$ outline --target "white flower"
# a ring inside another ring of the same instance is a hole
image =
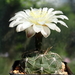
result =
[[[22,31],[26,31],[27,36],[29,37],[35,34],[36,33],[42,32],[41,33],[44,37],[48,37],[49,36],[51,32],[50,29],[55,30],[58,32],[62,31],[60,29],[56,24],[59,23],[63,25],[64,26],[68,27],[65,22],[61,21],[64,19],[68,20],[68,19],[65,15],[61,15],[64,13],[61,11],[54,11],[54,9],[52,8],[49,9],[45,7],[45,8],[42,9],[42,8],[37,9],[33,8],[35,9],[31,8],[29,11],[29,9],[22,11],[16,13],[15,16],[10,19],[10,21],[12,21],[9,26],[10,27],[12,27],[17,26],[16,31],[18,32]]]

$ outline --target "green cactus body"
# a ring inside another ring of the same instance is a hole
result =
[[[36,73],[43,74],[51,74],[56,72],[54,71],[59,71],[61,69],[61,65],[62,61],[60,56],[58,54],[51,52],[49,52],[45,54],[41,54],[34,57],[28,57],[24,60],[26,60],[25,65],[26,66],[25,70],[27,74],[38,74]]]

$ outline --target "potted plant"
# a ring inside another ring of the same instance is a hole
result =
[[[65,63],[63,62],[61,57],[56,53],[50,51],[50,48],[47,48],[49,49],[43,51],[41,48],[42,44],[42,40],[43,36],[46,38],[51,34],[51,30],[54,30],[58,32],[61,32],[61,29],[56,25],[59,23],[64,26],[68,28],[68,27],[65,22],[61,21],[65,19],[68,20],[68,19],[65,15],[64,16],[62,11],[54,11],[54,8],[50,8],[48,9],[47,7],[41,8],[38,9],[34,8],[31,7],[31,9],[27,9],[22,11],[17,12],[14,17],[13,16],[10,20],[11,22],[9,26],[9,27],[13,27],[17,26],[16,31],[19,32],[24,31],[26,32],[26,36],[29,38],[32,38],[30,37],[35,36],[35,47],[37,48],[34,50],[38,52],[33,54],[35,54],[35,56],[22,58],[22,60],[16,61],[12,67],[13,67],[12,71],[9,73],[12,75],[13,73],[13,75],[23,74],[21,73],[26,74],[31,74],[29,75],[34,74],[64,74],[69,75],[67,74],[72,74],[70,70],[67,68]],[[14,72],[15,69],[18,70],[17,74],[15,74],[15,70]],[[23,69],[22,71],[24,72],[21,72],[20,70]],[[23,60],[23,64],[22,62]]]

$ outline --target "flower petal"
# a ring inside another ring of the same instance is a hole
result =
[[[9,27],[13,27],[16,26],[16,21],[12,21],[9,25]]]
[[[41,31],[42,35],[46,38],[50,35],[50,30],[47,26],[43,26],[42,30]]]
[[[51,20],[51,22],[57,23],[58,21],[59,20],[55,17],[53,17],[49,20]]]
[[[27,16],[25,12],[23,11],[19,11],[21,12],[17,12],[15,15],[16,17],[20,16],[18,17],[26,17]]]
[[[42,26],[40,25],[33,25],[33,28],[36,33],[40,32],[42,28]]]
[[[57,26],[55,25],[57,24],[50,23],[46,23],[46,24],[50,29],[55,30],[58,32],[60,32],[61,31],[59,27]]]
[[[13,17],[8,21],[18,20],[22,20],[20,19],[24,20],[22,19],[27,19],[27,16],[25,12],[23,11],[19,11],[21,12],[16,13],[14,17]]]
[[[63,14],[63,12],[61,11],[54,11],[53,14]]]
[[[50,14],[54,9],[55,8],[51,8],[48,10],[48,14]]]
[[[69,18],[64,15],[60,15],[55,17],[63,19],[69,20],[67,19]]]
[[[24,31],[24,30],[32,25],[33,24],[29,22],[25,22],[23,23],[18,25],[16,29],[17,32]]]
[[[14,17],[16,16],[12,17],[9,21],[15,20],[16,18]]]
[[[45,24],[45,21],[38,21],[38,23],[42,25]]]
[[[48,8],[44,7],[46,8],[43,8],[43,12],[46,13],[47,12]]]
[[[28,9],[26,10],[24,10],[27,16],[28,15],[29,17],[30,13],[30,10]]]
[[[41,17],[45,17],[45,16],[47,13],[48,8],[43,8],[41,14],[40,15]]]
[[[18,25],[23,23],[25,21],[12,21],[9,26],[10,27],[14,27]]]
[[[34,36],[35,35],[35,31],[34,31],[32,26],[26,29],[26,35],[28,38]]]
[[[68,28],[68,27],[65,22],[61,21],[62,20],[58,20],[58,24],[59,23],[64,26]]]

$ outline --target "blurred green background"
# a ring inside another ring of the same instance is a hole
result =
[[[14,28],[9,28],[9,19],[13,16],[15,15],[13,14],[24,9],[30,9],[30,7],[37,8],[47,7],[50,8],[55,8],[56,10],[60,10],[64,12],[64,13],[69,19],[67,22],[65,19],[65,21],[69,28],[67,28],[59,24],[57,25],[61,28],[61,32],[59,33],[55,31],[51,31],[51,35],[47,38],[43,38],[42,50],[43,48],[44,50],[50,47],[52,47],[51,51],[54,52],[58,53],[63,59],[63,60],[67,62],[70,68],[75,75],[75,0],[0,0],[0,75],[9,75],[9,72],[14,61],[18,59],[22,59],[21,58],[22,53],[24,53],[28,51],[29,54],[33,48],[34,50],[35,46],[34,46],[35,44],[34,37],[30,38],[32,39],[27,39],[26,36],[25,32],[21,32],[17,33],[14,26]]]

